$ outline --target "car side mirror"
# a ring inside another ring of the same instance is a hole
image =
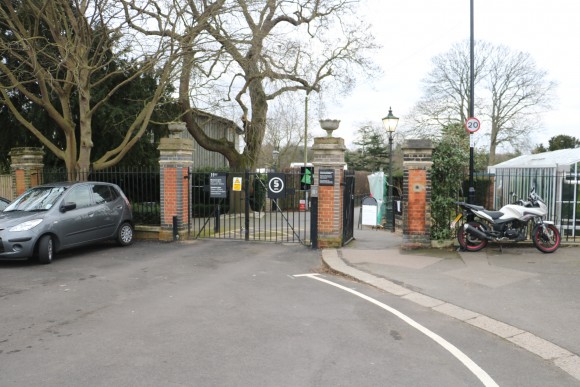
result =
[[[60,212],[66,212],[72,210],[76,208],[76,203],[72,202],[66,202],[60,206]]]

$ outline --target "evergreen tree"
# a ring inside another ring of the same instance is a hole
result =
[[[347,162],[349,166],[356,170],[375,171],[388,169],[389,158],[388,147],[384,132],[380,129],[369,126],[362,126],[357,132],[357,140],[352,143],[359,147],[353,152],[347,152]]]
[[[548,151],[553,151],[563,149],[571,149],[580,147],[580,141],[576,137],[565,135],[558,135],[553,137],[549,140],[549,144]]]
[[[580,147],[580,140],[575,137],[567,135],[559,135],[549,138],[548,145],[547,149],[543,144],[538,144],[531,153],[540,153],[558,150],[563,149],[571,149]]]

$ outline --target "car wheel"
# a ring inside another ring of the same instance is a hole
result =
[[[117,241],[120,246],[127,246],[133,243],[133,229],[132,225],[128,222],[124,222],[119,228],[118,230],[117,237]]]
[[[38,261],[42,264],[49,264],[52,262],[54,251],[54,243],[52,237],[49,235],[45,235],[41,237],[41,238],[38,244]]]

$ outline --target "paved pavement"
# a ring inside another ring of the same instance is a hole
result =
[[[532,246],[523,244],[507,246],[490,245],[480,252],[471,253],[458,251],[454,248],[404,251],[400,249],[402,237],[399,233],[373,229],[366,227],[355,231],[355,240],[342,249],[326,249],[322,251],[322,259],[332,269],[378,288],[496,335],[551,362],[580,381],[580,336],[577,331],[580,320],[580,246],[563,246],[553,254],[543,254]]]

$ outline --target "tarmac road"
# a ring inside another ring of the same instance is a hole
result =
[[[138,241],[129,248],[102,246],[59,254],[52,265],[43,266],[26,263],[0,263],[0,386],[376,386],[478,385],[577,386],[577,380],[553,364],[495,335],[409,300],[325,271],[321,266],[320,252],[296,245],[201,240],[166,243]]]
[[[378,287],[402,297],[491,332],[560,367],[580,382],[580,337],[577,333],[577,324],[580,313],[580,280],[580,248],[572,245],[563,246],[553,254],[543,254],[529,244],[518,244],[501,247],[493,244],[478,253],[461,252],[453,249],[410,251],[400,251],[401,234],[367,228],[355,230],[355,241],[346,247],[337,251],[328,250],[323,253],[323,258],[333,269],[368,283],[374,283],[378,280],[389,280]]]

